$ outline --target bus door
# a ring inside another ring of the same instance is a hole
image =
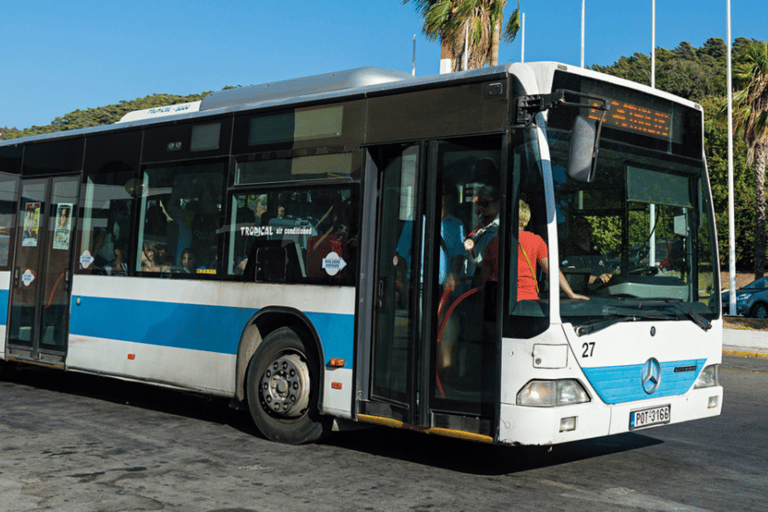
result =
[[[384,417],[427,428],[437,427],[492,435],[498,377],[497,359],[498,335],[493,315],[484,314],[484,310],[495,309],[496,286],[484,286],[481,277],[481,261],[490,240],[498,235],[500,198],[499,176],[500,138],[491,143],[484,139],[476,143],[434,142],[402,148],[385,148],[370,152],[375,175],[369,171],[366,179],[377,180],[376,228],[371,290],[372,330],[369,401],[361,405],[364,414]],[[475,251],[469,250],[467,240],[475,239]],[[481,232],[478,228],[484,219],[487,223]]]
[[[9,303],[7,355],[24,360],[31,360],[51,364],[63,364],[67,348],[72,259],[74,247],[74,232],[76,208],[79,186],[79,176],[40,178],[22,180],[12,269],[10,299]]]

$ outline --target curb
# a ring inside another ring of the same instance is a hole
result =
[[[723,329],[723,354],[732,356],[768,359],[768,332],[764,331],[758,331],[734,329]]]
[[[752,352],[744,350],[737,350],[723,349],[722,354],[726,356],[732,356],[749,358],[768,359],[768,354],[759,352]]]

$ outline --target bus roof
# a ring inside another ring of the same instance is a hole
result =
[[[366,97],[379,93],[386,94],[400,89],[440,87],[452,83],[468,82],[499,77],[526,68],[535,75],[539,90],[528,92],[532,94],[550,92],[554,70],[559,69],[647,92],[689,107],[701,109],[697,104],[662,91],[632,82],[586,69],[555,62],[533,62],[529,63],[517,63],[417,78],[405,72],[373,67],[365,67],[214,92],[199,102],[195,102],[130,112],[115,124],[45,134],[4,141],[0,140],[0,146],[14,145],[25,142],[106,132],[122,128],[134,128],[172,120],[176,121],[213,114],[224,114],[257,108],[277,107],[354,96]]]
[[[363,67],[354,69],[268,83],[232,89],[224,90],[210,94],[203,99],[199,110],[209,110],[255,103],[266,101],[286,99],[310,95],[353,89],[397,81],[408,80],[416,80],[413,76],[404,72],[374,67]]]

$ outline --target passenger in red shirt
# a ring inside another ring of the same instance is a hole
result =
[[[521,199],[519,209],[518,279],[517,300],[539,300],[538,284],[536,279],[537,267],[540,266],[545,272],[549,273],[548,252],[546,244],[541,237],[531,232],[524,231],[531,217],[530,206]],[[489,243],[483,259],[482,277],[484,282],[489,281],[498,281],[498,237],[494,237]],[[563,274],[559,272],[559,287],[570,299],[589,300],[586,296],[574,293]]]

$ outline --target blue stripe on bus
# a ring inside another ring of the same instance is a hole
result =
[[[642,387],[641,376],[643,364],[620,366],[583,368],[584,374],[601,399],[608,404],[613,404],[669,396],[685,394],[692,386],[702,369],[706,359],[660,362],[661,372],[659,387],[651,394],[647,394]],[[695,370],[679,372],[673,370],[681,367],[695,367]]]
[[[5,312],[4,314],[0,314],[0,325],[6,325],[7,319],[7,314],[8,308],[9,294],[9,290],[5,289],[6,290],[0,290],[0,311]]]
[[[80,296],[80,305],[72,303],[70,319],[70,334],[127,341],[168,347],[189,349],[236,355],[240,336],[246,323],[257,310],[252,308],[243,308],[209,305],[201,305]],[[320,336],[326,357],[342,357],[351,367],[353,350],[354,315],[305,312]]]

